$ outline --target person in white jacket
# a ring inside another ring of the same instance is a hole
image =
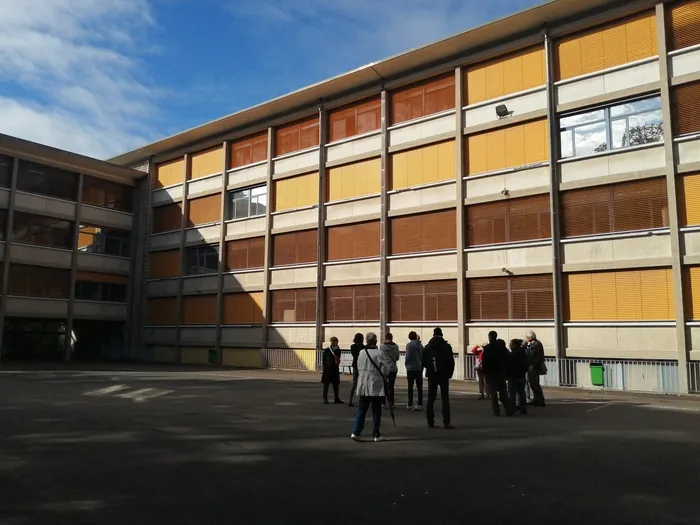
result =
[[[383,440],[380,430],[382,411],[382,400],[387,393],[385,387],[388,376],[395,362],[385,353],[380,351],[377,346],[377,335],[371,332],[366,335],[366,348],[360,352],[358,359],[358,375],[357,394],[359,398],[359,402],[351,438],[356,441],[362,441],[361,435],[364,429],[365,421],[369,407],[372,406],[373,424],[373,440],[377,442]]]

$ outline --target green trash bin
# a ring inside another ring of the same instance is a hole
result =
[[[216,350],[212,348],[213,349],[209,349],[208,354],[208,362],[213,365],[217,364],[218,359],[217,358],[217,354]]]
[[[603,363],[599,362],[595,362],[590,364],[590,370],[591,382],[593,386],[604,386],[604,367]]]

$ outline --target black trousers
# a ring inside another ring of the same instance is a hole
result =
[[[352,403],[357,389],[357,385],[359,377],[359,373],[357,367],[353,367],[352,372],[353,377],[351,391],[350,395],[349,402]]]
[[[387,378],[388,382],[387,403],[394,405],[395,397],[395,383],[397,375],[396,371],[388,374]]]
[[[407,371],[408,389],[408,405],[413,407],[413,388],[415,384],[418,395],[418,405],[421,406],[423,405],[423,380],[421,371]]]
[[[428,424],[433,425],[435,417],[434,414],[434,405],[437,395],[438,386],[440,389],[441,395],[443,424],[447,425],[450,424],[451,420],[449,396],[449,378],[437,376],[439,377],[428,377],[428,396],[426,414]]]
[[[540,383],[540,376],[534,368],[530,368],[528,372],[528,380],[531,389],[533,393],[533,404],[538,405],[545,406],[545,399],[544,395],[543,390]]]
[[[508,394],[505,374],[487,374],[485,377],[486,385],[490,396],[493,413],[500,415],[499,399],[507,413],[511,414],[513,411],[510,406]]]
[[[334,399],[337,400],[339,399],[339,383],[332,383],[334,394]],[[327,401],[329,387],[329,383],[324,383],[323,386],[323,399]]]

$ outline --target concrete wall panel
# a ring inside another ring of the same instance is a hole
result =
[[[222,175],[218,175],[213,177],[208,177],[201,179],[197,179],[188,183],[188,196],[194,196],[201,193],[216,191],[220,191],[222,186]]]
[[[183,279],[182,283],[183,289],[183,294],[207,294],[216,293],[218,288],[218,277],[215,273],[210,275],[198,276],[189,276]]]
[[[180,184],[176,186],[154,190],[152,196],[154,206],[165,205],[182,200],[184,196],[184,184]]]
[[[174,327],[144,327],[144,342],[147,344],[176,344],[177,340],[177,329]]]
[[[0,209],[7,209],[9,206],[10,195],[10,191],[9,190],[4,188],[0,188]]]
[[[362,333],[364,337],[368,332],[374,332],[379,338],[380,330],[378,322],[376,325],[370,326],[358,326],[354,327],[350,326],[334,327],[322,327],[323,332],[324,348],[330,345],[330,338],[334,336],[338,338],[340,346],[343,350],[348,350],[353,343],[353,339],[356,333]],[[405,348],[400,341],[396,340],[402,350]]]
[[[313,207],[313,208],[296,211],[277,214],[272,216],[272,226],[273,230],[291,228],[305,229],[305,227],[316,227],[318,223],[318,211],[317,207]]]
[[[97,254],[85,253],[78,253],[77,264],[78,269],[96,271],[106,273],[129,274],[130,270],[130,259]]]
[[[700,72],[700,49],[694,49],[694,50],[673,56],[670,60],[670,73],[672,77],[679,77],[685,75],[692,74]]]
[[[409,342],[408,335],[411,331],[415,331],[421,338],[421,342],[425,345],[429,341],[433,334],[434,326],[400,326],[389,324],[388,328],[394,336],[394,340],[399,346],[402,352],[405,350],[405,345]],[[461,354],[462,350],[457,343],[458,337],[457,338],[458,327],[442,326],[444,337],[451,345],[454,353]],[[435,323],[436,327],[441,323]]]
[[[72,251],[39,246],[22,244],[13,244],[11,254],[11,261],[16,263],[33,265],[40,261],[43,265],[58,268],[70,268],[72,259]]]
[[[240,187],[240,185],[249,183],[254,184],[260,181],[265,181],[267,174],[267,164],[264,163],[233,171],[228,173],[228,183],[229,187],[234,186]]]
[[[318,169],[319,157],[318,147],[312,150],[304,153],[294,155],[273,161],[274,174],[276,175],[303,170],[314,171]]]
[[[450,204],[456,206],[456,181],[448,184],[424,188],[402,190],[398,192],[389,195],[389,210],[393,212],[400,210],[422,206],[445,205]]]
[[[389,278],[410,277],[415,277],[419,280],[421,277],[438,276],[443,276],[447,278],[457,277],[457,254],[448,254],[446,255],[438,255],[409,258],[393,259],[389,261]]]
[[[471,252],[467,253],[467,271],[490,270],[500,270],[504,268],[511,270],[552,265],[552,248],[549,246],[541,246],[505,249],[495,249],[491,251],[485,251]]]
[[[222,344],[231,346],[258,347],[261,345],[263,337],[262,329],[260,326],[246,327],[224,326],[222,328]]]
[[[333,221],[347,219],[351,219],[355,217],[365,217],[375,215],[380,213],[381,200],[380,197],[375,197],[346,202],[341,202],[334,204],[330,204],[326,206],[326,221]]]
[[[317,271],[317,266],[310,267],[287,269],[277,269],[271,271],[271,287],[279,286],[288,287],[292,286],[307,287],[316,287]]]
[[[222,353],[223,358],[222,360],[223,366],[245,368],[262,368],[262,352],[258,349],[234,348],[223,348]]]
[[[635,149],[630,151],[610,154],[604,154],[583,159],[584,160],[565,162],[560,165],[561,183],[566,183],[591,179],[607,176],[627,174],[655,169],[665,169],[665,157],[664,146],[660,145],[644,149]]]
[[[465,198],[469,199],[488,198],[497,198],[493,200],[504,198],[501,192],[506,189],[511,192],[526,191],[536,189],[548,190],[550,184],[549,179],[549,167],[545,166],[539,167],[472,179],[468,179],[465,183]]]
[[[65,201],[44,196],[31,194],[17,191],[15,198],[15,205],[17,210],[42,215],[48,215],[73,220],[76,212],[76,203]]]
[[[180,329],[180,337],[182,343],[209,345],[213,346],[215,343],[215,336],[216,328],[213,326],[182,326]]]
[[[432,119],[414,124],[405,126],[395,129],[389,131],[389,146],[393,147],[408,143],[415,141],[426,139],[447,133],[455,132],[456,121],[454,113],[440,117]]]
[[[466,352],[470,352],[472,347],[478,344],[482,344],[488,342],[488,332],[492,330],[497,331],[499,338],[507,342],[513,339],[524,339],[528,330],[534,330],[538,338],[542,343],[547,357],[555,357],[555,329],[550,326],[539,326],[535,324],[525,326],[496,326],[492,327],[484,326],[469,326],[467,331],[469,344]]]
[[[564,244],[563,257],[563,264],[577,264],[622,261],[632,261],[636,259],[645,259],[671,257],[670,235],[651,235],[640,237],[626,238],[570,243]]]
[[[685,247],[685,251],[684,255],[693,256],[700,256],[700,232],[694,231],[696,232],[692,232],[680,233],[683,237],[683,243]]]
[[[495,109],[498,105],[505,104],[510,112],[512,110],[512,117],[516,118],[521,115],[526,114],[540,110],[545,110],[547,106],[547,99],[546,90],[543,89],[539,91],[518,96],[474,108],[467,108],[464,112],[464,121],[465,127],[480,125],[499,121]],[[503,124],[507,124],[507,120],[503,120]]]
[[[339,265],[330,265],[325,267],[325,284],[340,283],[346,285],[375,284],[379,282],[380,274],[380,261],[368,261],[370,262],[351,263]]]
[[[567,342],[566,357],[616,358],[631,359],[677,359],[675,327],[655,327],[635,326],[633,327],[565,327],[565,338]]]
[[[686,141],[680,142],[675,145],[678,165],[694,163],[700,163],[700,139]]]
[[[126,320],[127,314],[127,304],[105,303],[81,301],[76,301],[74,305],[74,314],[75,318],[80,319],[115,320],[119,321]]]
[[[381,134],[376,134],[371,136],[363,137],[336,145],[327,146],[327,162],[336,162],[348,158],[359,155],[367,154],[375,152],[379,155],[381,146]]]
[[[172,231],[174,232],[162,233],[164,234],[153,235],[150,240],[150,246],[152,251],[163,250],[165,249],[178,248],[180,247],[180,231]]]
[[[229,241],[228,237],[247,236],[245,237],[256,234],[264,235],[266,227],[266,217],[260,217],[256,218],[232,222],[226,224],[226,236]]]
[[[5,315],[9,317],[36,317],[57,318],[66,319],[68,312],[68,300],[61,300],[37,298],[8,296],[7,298]]]
[[[316,330],[315,326],[279,327],[273,325],[268,328],[268,348],[315,348],[316,336]]]
[[[264,273],[260,271],[258,272],[227,274],[224,275],[224,291],[227,292],[252,291],[262,291],[264,284]]]
[[[133,215],[115,210],[87,205],[83,204],[81,208],[81,222],[101,226],[111,227],[123,230],[131,231],[133,227]]]
[[[186,231],[185,238],[185,244],[192,245],[203,243],[218,243],[220,236],[220,230],[221,226],[218,224],[196,228],[191,228]]]
[[[159,280],[147,282],[146,289],[146,293],[148,297],[168,297],[177,296],[178,292],[178,279],[166,279],[162,280]]]

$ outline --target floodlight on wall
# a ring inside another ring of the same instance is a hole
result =
[[[496,106],[495,110],[498,118],[501,119],[506,118],[512,115],[513,111],[509,111],[508,107],[504,104],[503,104]]]

